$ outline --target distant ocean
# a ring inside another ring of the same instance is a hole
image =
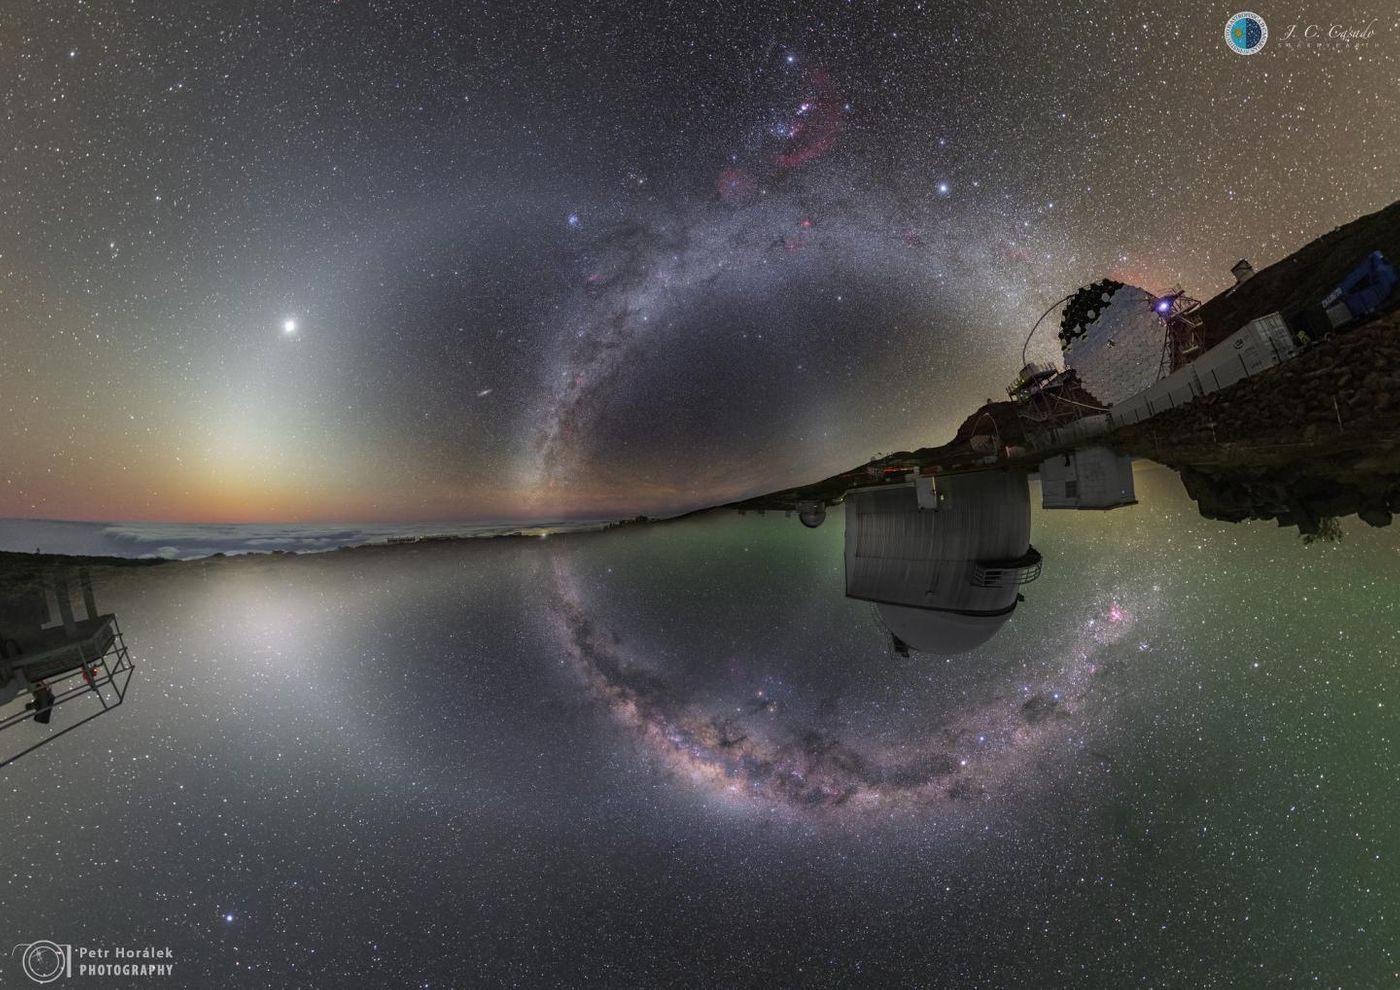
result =
[[[211,524],[94,522],[16,519],[0,519],[0,550],[11,551],[132,557],[195,558],[217,554],[265,553],[274,551],[315,552],[393,539],[441,535],[477,537],[519,532],[551,531],[592,528],[601,521],[544,523],[427,523],[383,524]]]

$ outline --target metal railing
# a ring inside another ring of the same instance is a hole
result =
[[[971,582],[975,587],[988,588],[1019,586],[1033,582],[1040,576],[1042,567],[1042,556],[1036,548],[1030,547],[1025,555],[1015,559],[999,561],[977,561]]]
[[[92,658],[82,657],[78,665],[65,673],[47,678],[44,682],[53,693],[52,705],[28,707],[0,720],[0,732],[14,729],[44,711],[55,714],[61,706],[82,699],[95,699],[99,707],[80,719],[60,729],[51,730],[41,739],[8,756],[0,756],[0,769],[122,704],[134,668],[115,616],[108,618],[112,635]]]

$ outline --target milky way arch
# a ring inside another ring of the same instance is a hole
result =
[[[676,369],[675,355],[694,358],[686,347],[693,335],[734,333],[735,327],[709,325],[705,319],[728,300],[744,311],[748,324],[763,327],[766,345],[790,354],[848,324],[855,303],[862,324],[881,331],[865,339],[864,363],[873,372],[880,364],[879,342],[886,328],[907,324],[910,311],[928,324],[900,345],[952,355],[986,354],[988,329],[1021,328],[1020,310],[1042,298],[1041,278],[1020,240],[1011,254],[1005,232],[1021,225],[1006,205],[986,202],[978,212],[952,208],[930,189],[908,194],[893,191],[850,161],[833,161],[759,186],[754,202],[730,206],[716,193],[658,197],[610,224],[581,225],[566,276],[574,285],[550,319],[557,325],[556,343],[546,361],[544,386],[534,409],[522,467],[524,488],[545,501],[589,472],[582,469],[598,439],[594,434],[599,409],[629,388],[628,366],[646,359],[652,368]],[[952,308],[978,299],[976,319],[951,319]],[[928,390],[949,383],[930,379]]]
[[[1086,621],[1053,676],[1036,690],[1027,686],[957,711],[914,738],[875,747],[813,727],[788,727],[775,732],[761,718],[771,704],[759,693],[736,711],[720,714],[690,703],[668,680],[647,668],[610,629],[593,617],[563,556],[554,557],[551,615],[562,645],[591,692],[676,775],[718,794],[795,811],[855,813],[900,807],[971,807],[1040,786],[1047,780],[1031,771],[1053,756],[1067,754],[1102,762],[1103,756],[1084,749],[1082,718],[1094,701],[1093,682],[1115,661],[1103,659],[1112,647],[1131,639],[1136,617],[1115,601]]]

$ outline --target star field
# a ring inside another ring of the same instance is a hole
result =
[[[0,404],[8,437],[0,515],[58,518],[297,521],[552,518],[672,511],[819,477],[875,451],[935,442],[1014,372],[1023,330],[1049,300],[1099,275],[1210,295],[1241,255],[1263,263],[1394,196],[1395,18],[1381,18],[1373,39],[1330,47],[1281,40],[1244,59],[1225,48],[1219,16],[1192,6],[844,4],[453,5],[310,2],[272,5],[185,4],[177,15],[137,5],[9,5],[0,17],[2,155],[0,165]],[[1327,15],[1345,22],[1375,14],[1345,4]]]
[[[985,648],[948,660],[891,656],[865,604],[842,598],[840,518],[809,532],[790,519],[712,517],[603,534],[162,565],[100,583],[140,666],[125,706],[34,755],[4,784],[13,812],[0,905],[22,939],[170,945],[181,985],[412,985],[857,981],[974,985],[1273,985],[1310,981],[1382,986],[1396,979],[1396,750],[1394,533],[1348,522],[1342,543],[1304,546],[1285,529],[1203,521],[1167,470],[1139,468],[1139,505],[1107,514],[1034,512],[1046,569],[1009,625]]]
[[[178,986],[1392,986],[1400,982],[1396,531],[1343,520],[1341,542],[1302,543],[1290,529],[1205,521],[1166,468],[1137,464],[1138,504],[1107,513],[1031,511],[1044,571],[996,638],[959,657],[896,657],[868,604],[845,598],[841,507],[812,532],[789,518],[711,513],[666,523],[563,533],[557,523],[678,512],[815,480],[885,451],[936,444],[1017,372],[1027,329],[1055,298],[1101,277],[1210,297],[1242,256],[1261,268],[1343,222],[1392,202],[1400,185],[1400,17],[1352,0],[1321,10],[1265,10],[1269,42],[1248,58],[1228,50],[1224,9],[1184,3],[447,3],[334,0],[73,3],[0,8],[0,549],[78,547],[201,559],[97,570],[97,601],[117,614],[138,670],[124,706],[6,768],[0,906],[15,941],[170,947]],[[1290,18],[1376,28],[1364,37],[1290,40]],[[530,535],[329,550],[341,544],[520,528]],[[237,556],[248,548],[329,551]]]

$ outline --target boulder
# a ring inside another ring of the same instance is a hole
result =
[[[1358,517],[1369,525],[1378,528],[1390,525],[1392,518],[1392,513],[1383,506],[1369,505],[1358,511]]]

